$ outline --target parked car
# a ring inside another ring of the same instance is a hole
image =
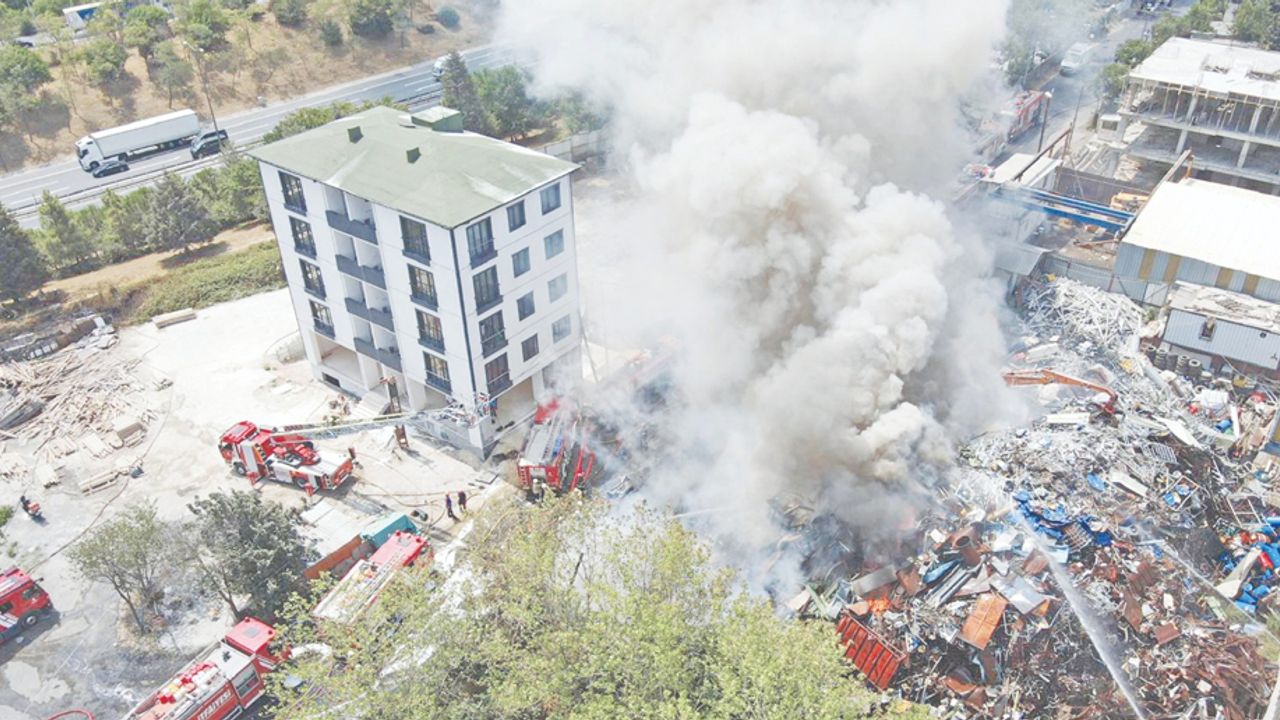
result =
[[[432,73],[433,78],[438,81],[442,79],[448,59],[447,55],[436,60],[433,66]]]
[[[199,158],[215,154],[221,151],[223,144],[229,140],[227,130],[209,131],[201,134],[193,141],[190,150],[192,158]]]
[[[106,159],[90,172],[95,178],[99,178],[128,171],[130,166],[125,162],[117,159]]]

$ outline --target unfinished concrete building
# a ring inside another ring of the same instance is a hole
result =
[[[1124,133],[1130,139],[1127,151],[1133,157],[1171,165],[1187,148],[1193,153],[1193,171],[1196,177],[1272,193],[1280,192],[1280,53],[1204,40],[1171,38],[1130,73],[1120,109],[1127,129],[1141,122],[1139,134]]]

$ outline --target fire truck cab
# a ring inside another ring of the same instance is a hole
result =
[[[246,618],[229,631],[223,640],[210,650],[198,657],[167,683],[131,711],[125,720],[226,720],[237,717],[261,698],[265,687],[263,678],[276,667],[280,660],[270,652],[269,645],[277,633],[272,627],[255,618]]]
[[[0,575],[0,645],[37,624],[40,618],[52,610],[52,604],[48,595],[34,579],[17,567],[12,567]]]
[[[316,449],[313,442],[301,435],[278,433],[246,421],[238,423],[222,434],[219,444],[220,455],[235,473],[247,477],[253,482],[268,480],[293,484],[311,494],[319,490],[334,490],[341,486],[352,474],[353,462],[349,456],[340,463],[321,455]]]

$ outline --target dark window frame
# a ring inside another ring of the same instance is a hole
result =
[[[512,265],[513,277],[519,277],[531,270],[531,253],[529,247],[526,247],[512,254]],[[523,268],[517,262],[517,258],[523,257]]]
[[[540,195],[541,213],[545,215],[560,208],[562,204],[559,181],[556,183],[541,190]]]
[[[489,261],[496,256],[491,219],[487,217],[466,227],[466,235],[471,265],[475,267]]]
[[[305,214],[307,210],[305,194],[300,177],[278,170],[285,207],[292,210]]]
[[[524,226],[527,221],[523,198],[512,205],[507,206],[506,211],[509,231],[514,231]]]
[[[564,234],[563,228],[544,237],[544,253],[545,259],[549,260],[563,253],[565,249]],[[555,240],[555,252],[552,251],[553,239]]]
[[[554,303],[568,294],[568,282],[567,273],[563,273],[547,282],[549,302]],[[562,288],[557,295],[556,291],[557,283],[562,283]]]
[[[538,335],[534,334],[521,342],[521,346],[522,360],[526,362],[537,356],[540,350],[538,346]],[[530,352],[530,342],[532,349]]]
[[[496,267],[491,267],[473,275],[473,287],[476,312],[480,313],[491,308],[502,300],[500,281]]]
[[[402,215],[399,218],[403,251],[405,255],[424,264],[430,264],[431,258],[426,224]],[[413,226],[421,227],[421,232],[417,232]]]
[[[320,267],[316,264],[303,259],[299,259],[303,279],[304,289],[310,293],[323,299],[326,295],[325,287],[322,273]],[[313,279],[316,286],[313,286]]]
[[[317,254],[313,229],[308,221],[289,215],[291,233],[295,251],[311,258],[316,258]]]
[[[431,271],[413,266],[408,264],[411,298],[428,304],[433,307],[438,307],[438,290],[434,280],[434,276]],[[426,278],[425,285],[419,281],[420,276]]]

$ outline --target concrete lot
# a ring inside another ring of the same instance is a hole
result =
[[[102,361],[140,356],[145,391],[133,400],[157,414],[141,444],[98,459],[81,450],[65,458],[64,480],[58,487],[35,490],[48,521],[38,525],[19,513],[5,530],[16,543],[16,557],[0,559],[0,564],[15,562],[42,579],[59,612],[50,621],[0,649],[0,719],[43,719],[63,709],[86,708],[101,718],[119,717],[232,623],[220,605],[188,581],[170,589],[169,595],[185,598],[189,606],[159,638],[142,644],[132,638],[120,602],[106,585],[85,583],[74,575],[62,551],[89,529],[136,500],[153,499],[166,521],[188,518],[187,503],[214,490],[245,489],[249,482],[228,472],[215,448],[220,432],[241,419],[268,425],[320,420],[337,393],[312,379],[305,361],[281,363],[274,352],[296,329],[285,290],[201,310],[197,320],[161,329],[148,325],[121,331],[119,344],[101,354]],[[437,545],[447,540],[451,529],[443,517],[443,493],[465,489],[478,510],[488,489],[501,486],[506,468],[483,467],[459,454],[433,447],[413,436],[409,453],[395,449],[391,428],[319,442],[321,450],[339,454],[354,446],[359,458],[358,478],[329,500],[370,516],[388,508],[425,511],[433,523],[430,533]],[[89,477],[102,469],[139,464],[145,473],[88,496],[80,493],[75,478]],[[265,497],[293,506],[307,504],[306,494],[290,486],[271,485],[260,488]],[[10,440],[0,451],[25,457],[34,466],[33,449]],[[0,483],[0,502],[15,502],[22,487]],[[68,428],[69,438],[81,434]]]

